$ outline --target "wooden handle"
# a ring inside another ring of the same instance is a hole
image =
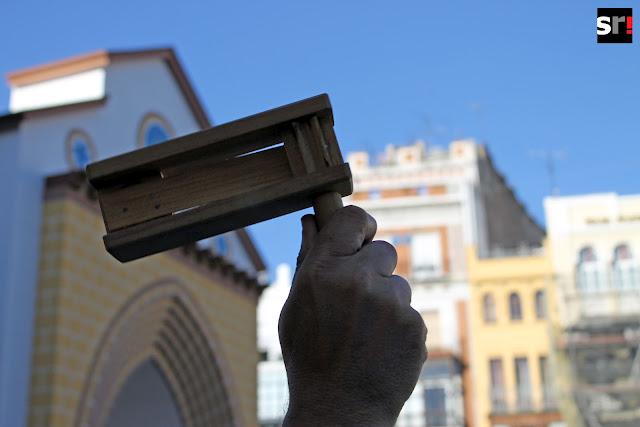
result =
[[[313,201],[313,205],[318,229],[322,229],[334,212],[343,207],[342,199],[340,194],[336,192],[327,192],[316,197]]]

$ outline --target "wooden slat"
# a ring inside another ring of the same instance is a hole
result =
[[[284,135],[283,138],[284,142],[284,146],[287,156],[290,167],[294,176],[299,176],[303,175],[307,173],[302,155],[302,153],[299,148],[297,140],[293,129],[289,129]]]
[[[293,178],[281,183],[234,196],[227,199],[173,215],[162,217],[116,231],[108,233],[104,238],[105,245],[110,253],[119,260],[124,262],[166,250],[187,243],[253,224],[264,220],[312,206],[314,196],[334,191],[343,196],[351,194],[352,190],[351,176],[348,164],[342,164],[315,173]]]
[[[317,170],[325,168],[329,165],[325,159],[325,157],[321,143],[321,135],[317,134],[312,124],[313,117],[303,123],[303,127],[306,138],[305,144],[308,149],[312,154]]]
[[[139,183],[124,188],[104,189],[100,196],[105,223],[109,232],[183,210],[226,199],[248,191],[264,188],[288,180],[292,175],[284,148],[278,147],[217,163],[201,163],[198,167],[189,165],[178,173],[165,174],[147,179]]]
[[[309,146],[308,135],[305,128],[304,124],[300,122],[292,122],[293,129],[298,151],[300,152],[304,168],[307,173],[314,173],[317,169],[313,154]]]
[[[217,152],[237,145],[244,138],[255,142],[265,138],[260,133],[273,132],[273,127],[295,120],[310,116],[315,114],[333,122],[330,103],[327,94],[322,94],[314,97],[221,125],[202,131],[174,139],[166,142],[100,161],[87,166],[87,177],[94,187],[99,188],[105,185],[105,182],[140,171],[156,170],[185,156],[197,158],[202,155],[202,150],[210,152]]]
[[[325,165],[326,166],[332,165],[331,155],[330,153],[328,144],[320,124],[319,120],[317,116],[311,117],[309,122],[312,133],[315,139]]]
[[[342,164],[344,160],[343,159],[337,139],[335,133],[332,122],[324,119],[320,119],[320,126],[328,145],[331,158],[331,165],[335,165]]]
[[[333,118],[328,96],[323,95],[279,108],[89,165],[87,169],[87,177],[96,189],[107,231],[104,241],[108,251],[121,261],[128,261],[298,210],[313,206],[321,226],[342,203],[340,198],[352,193],[352,184],[349,166],[343,162],[333,128]]]

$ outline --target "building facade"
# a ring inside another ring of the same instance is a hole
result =
[[[256,425],[256,366],[257,361],[255,315],[264,265],[247,233],[243,230],[122,265],[105,252],[101,239],[104,232],[99,208],[82,172],[87,163],[211,126],[209,120],[173,50],[168,49],[122,52],[100,51],[8,74],[11,113],[0,117],[0,193],[5,201],[0,217],[0,426],[135,426],[144,418],[159,426]]]
[[[354,192],[348,201],[367,210],[378,222],[377,239],[387,240],[395,246],[398,253],[397,273],[407,278],[411,284],[413,292],[412,306],[421,313],[429,330],[427,345],[430,355],[415,391],[403,409],[398,422],[398,426],[474,426],[469,339],[469,315],[468,306],[470,295],[465,247],[473,245],[483,254],[542,242],[543,231],[530,217],[494,165],[486,148],[472,140],[459,140],[451,143],[448,148],[430,147],[419,141],[409,146],[389,146],[379,159],[370,159],[367,152],[356,152],[348,155],[354,181]]]
[[[289,393],[286,372],[282,356],[278,332],[278,325],[280,313],[289,293],[292,282],[292,275],[291,268],[286,264],[282,264],[277,267],[274,282],[267,287],[262,294],[258,306],[258,348],[261,357],[258,366],[258,422],[263,427],[277,427],[281,425],[287,410],[289,401]]]
[[[640,275],[638,260],[640,249],[640,195],[622,196],[611,193],[564,197],[552,197],[544,200],[552,264],[558,287],[559,322],[554,331],[554,344],[560,366],[562,392],[567,396],[562,408],[569,423],[576,426],[601,427],[618,426],[623,427],[640,425],[640,355]]]
[[[507,426],[512,427],[536,427],[563,426],[557,402],[553,355],[551,348],[550,330],[557,315],[557,307],[555,303],[555,287],[550,260],[542,248],[521,249],[510,254],[480,258],[473,247],[468,249],[469,278],[471,287],[470,305],[471,309],[472,351],[476,413],[479,427]]]

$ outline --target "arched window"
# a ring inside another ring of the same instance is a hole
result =
[[[578,252],[578,260],[576,270],[576,280],[578,289],[584,292],[591,292],[596,291],[600,288],[599,271],[597,259],[594,249],[590,246],[585,246]]]
[[[165,141],[174,137],[174,133],[172,128],[168,121],[158,114],[154,113],[148,113],[140,123],[138,131],[137,142],[138,146],[142,147],[154,145]]]
[[[65,145],[66,155],[67,162],[72,169],[83,169],[91,162],[96,160],[96,149],[91,139],[87,133],[81,130],[75,129],[68,134]]]
[[[521,320],[522,316],[521,301],[519,295],[514,292],[509,295],[509,304],[510,320]]]
[[[546,319],[546,301],[545,294],[543,290],[538,290],[535,294],[535,310],[537,319]]]
[[[613,286],[618,289],[628,289],[635,288],[639,286],[635,263],[630,249],[627,244],[620,244],[615,247],[613,257],[612,266]]]
[[[222,256],[226,256],[228,251],[228,246],[225,237],[221,236],[218,236],[214,238],[215,249],[217,254]]]
[[[487,293],[483,297],[482,303],[483,309],[483,318],[486,323],[496,323],[496,312],[495,301],[493,295]]]

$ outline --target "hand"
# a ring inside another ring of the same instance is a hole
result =
[[[392,274],[397,264],[397,254],[392,245],[383,241],[372,241],[376,231],[376,221],[363,210],[354,206],[348,206],[335,212],[324,228],[318,232],[313,215],[302,217],[303,233],[302,244],[292,288],[280,315],[279,335],[289,383],[290,403],[283,426],[393,426],[405,401],[413,391],[426,356],[426,328],[420,315],[410,306],[411,290],[406,280]]]

